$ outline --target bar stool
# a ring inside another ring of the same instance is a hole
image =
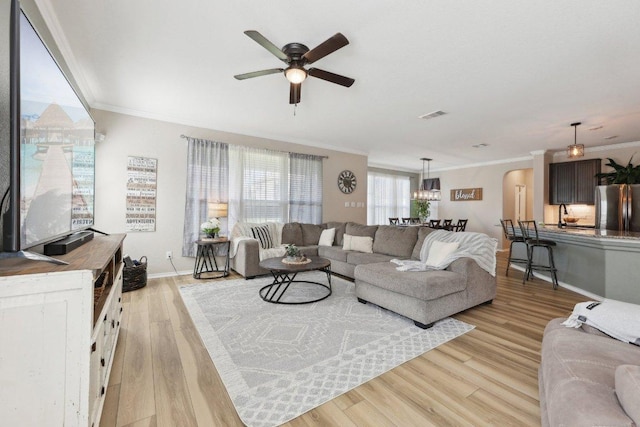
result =
[[[553,252],[553,247],[557,245],[554,241],[542,239],[539,238],[536,222],[534,221],[518,221],[523,236],[527,247],[528,260],[525,274],[523,277],[523,285],[527,279],[528,281],[533,269],[550,272],[553,285],[553,289],[557,289],[558,283],[556,273],[557,270],[554,263]],[[548,265],[534,264],[533,261],[534,250],[536,247],[545,248],[548,254]]]
[[[511,263],[518,264],[522,264],[527,265],[528,261],[528,257],[526,258],[512,258],[512,248],[514,243],[522,243],[528,251],[524,237],[515,233],[515,228],[512,219],[499,219],[502,226],[505,238],[510,241],[509,252],[506,271],[506,276],[508,276],[509,269]]]

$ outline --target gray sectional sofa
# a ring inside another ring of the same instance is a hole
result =
[[[459,258],[444,270],[430,271],[398,271],[395,264],[389,262],[393,258],[418,260],[425,237],[434,230],[426,227],[369,226],[348,222],[329,222],[321,225],[312,224],[290,223],[281,226],[281,235],[273,239],[279,244],[296,244],[306,255],[317,255],[331,260],[331,272],[354,279],[357,298],[363,303],[370,302],[410,318],[418,326],[423,328],[430,327],[435,321],[483,303],[491,302],[496,295],[496,278],[481,268],[471,258]],[[230,268],[247,278],[270,273],[258,266],[262,250],[257,240],[244,237],[234,244],[235,249]],[[372,253],[343,250],[344,234],[355,236],[367,236],[373,238]],[[322,230],[335,227],[333,246],[318,246]],[[262,257],[277,256],[272,253],[262,253]],[[238,237],[238,232],[235,228],[231,235]]]
[[[640,347],[614,339],[596,329],[584,324],[579,328],[567,328],[561,324],[565,319],[553,319],[545,328],[542,344],[541,362],[539,370],[539,392],[542,426],[635,426],[640,424]]]

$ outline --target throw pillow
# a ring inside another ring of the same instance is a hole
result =
[[[616,394],[624,410],[630,418],[634,421],[636,425],[640,425],[640,366],[634,365],[619,365],[615,371],[615,388]]]
[[[371,253],[373,252],[373,238],[366,236],[353,236],[345,233],[344,237],[343,250],[351,250],[360,252]]]
[[[331,228],[329,229],[323,230],[320,236],[318,244],[320,246],[333,246],[333,243],[335,235],[335,228]]]
[[[459,242],[449,242],[435,241],[431,244],[426,262],[426,265],[431,266],[437,266],[441,264],[444,260],[458,249]]]
[[[253,237],[258,240],[262,249],[269,249],[273,247],[273,241],[271,235],[270,235],[268,226],[264,225],[265,226],[252,227],[251,230]]]

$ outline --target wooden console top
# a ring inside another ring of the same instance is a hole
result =
[[[107,236],[97,235],[90,241],[75,249],[69,253],[64,255],[59,255],[52,257],[70,263],[67,265],[56,265],[51,263],[40,261],[36,261],[18,258],[0,260],[0,276],[9,276],[27,274],[47,273],[80,270],[92,270],[95,278],[104,270],[111,261],[114,254],[121,246],[126,234],[112,234]]]

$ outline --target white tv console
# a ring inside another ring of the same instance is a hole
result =
[[[0,412],[3,425],[37,426],[52,425],[98,427],[122,317],[122,244],[125,234],[98,237],[69,253],[55,257],[70,263],[66,266],[20,259],[0,260]]]

